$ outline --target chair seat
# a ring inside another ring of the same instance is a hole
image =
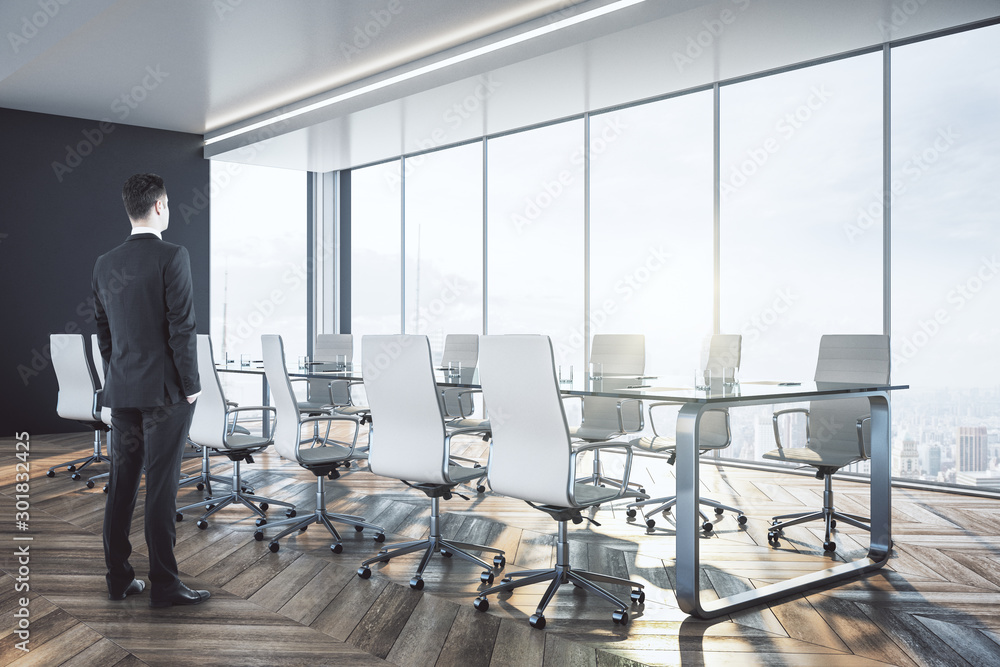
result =
[[[370,408],[366,406],[338,406],[333,408],[333,412],[341,415],[350,416],[363,416],[370,413]]]
[[[313,401],[298,401],[298,407],[300,412],[311,413],[322,413],[328,411],[333,407],[328,403]]]
[[[832,451],[819,452],[806,447],[784,448],[772,450],[763,454],[763,458],[773,460],[808,465],[816,467],[826,467],[841,468],[862,459],[856,454],[844,453]]]
[[[463,483],[483,476],[485,468],[471,468],[464,466],[450,464],[448,470],[448,478],[455,483]]]
[[[245,434],[236,433],[226,436],[225,442],[228,450],[238,450],[258,448],[262,448],[269,445],[271,441],[270,438]]]
[[[620,496],[621,488],[595,486],[590,484],[575,484],[574,489],[575,499],[578,505],[582,507],[601,504],[610,501]]]
[[[570,436],[575,439],[590,441],[603,441],[613,439],[622,434],[616,429],[612,429],[597,427],[589,427],[583,425],[570,429]]]
[[[319,465],[327,463],[345,460],[350,457],[350,449],[336,444],[327,444],[329,445],[307,448],[299,448],[298,453],[301,463],[308,466]]]
[[[491,431],[490,420],[468,419],[460,419],[446,422],[446,427],[456,429],[475,428],[484,431]]]

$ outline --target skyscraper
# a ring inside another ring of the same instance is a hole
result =
[[[988,466],[987,427],[958,427],[957,442],[956,471],[963,472],[985,471]]]

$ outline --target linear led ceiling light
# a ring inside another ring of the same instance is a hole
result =
[[[366,94],[493,52],[575,25],[588,21],[640,3],[645,0],[620,0],[602,7],[541,27],[499,41],[386,79],[302,107],[205,140],[205,146],[221,141],[277,123]]]

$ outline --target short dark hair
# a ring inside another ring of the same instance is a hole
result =
[[[140,220],[145,219],[154,205],[166,192],[163,179],[155,174],[147,173],[145,174],[136,174],[128,178],[123,187],[122,196],[127,214],[131,220]]]

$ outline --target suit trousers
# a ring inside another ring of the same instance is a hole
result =
[[[109,593],[121,593],[136,576],[129,560],[132,550],[129,535],[142,473],[145,467],[146,487],[144,520],[146,542],[149,554],[149,576],[152,596],[174,593],[180,583],[176,561],[173,551],[176,539],[175,519],[177,494],[184,447],[194,408],[193,404],[182,402],[150,408],[112,408],[111,468],[103,531]]]

